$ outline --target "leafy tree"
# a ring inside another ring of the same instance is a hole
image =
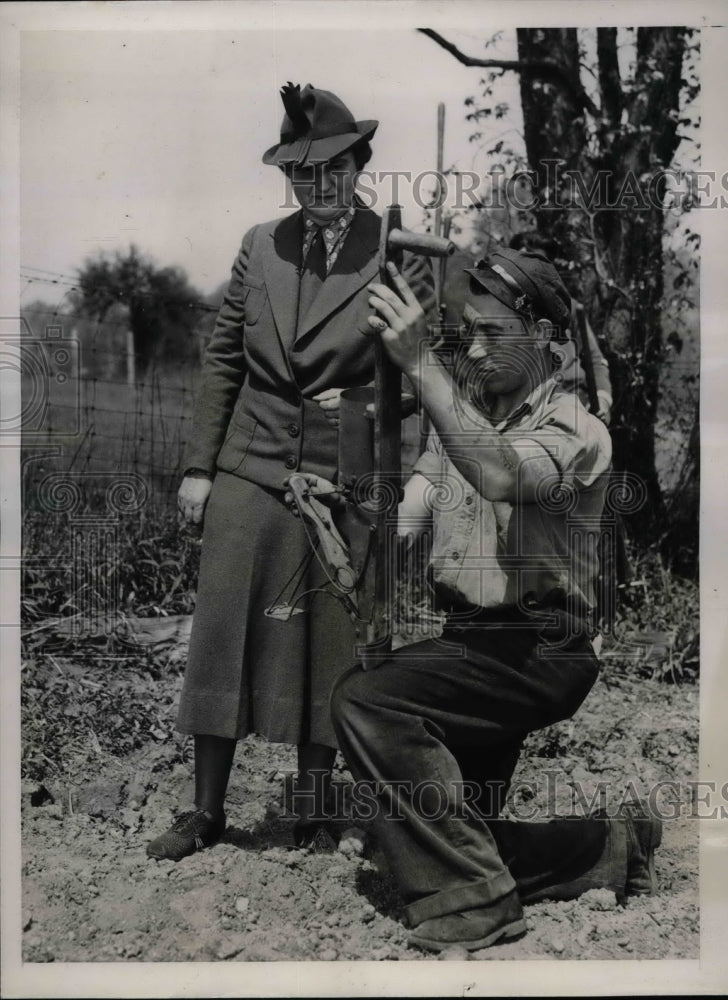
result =
[[[192,361],[199,357],[196,329],[200,316],[209,309],[201,300],[199,292],[191,285],[182,269],[175,267],[158,268],[150,257],[142,255],[136,246],[132,245],[127,253],[117,251],[111,256],[101,253],[85,262],[79,273],[79,290],[76,297],[76,311],[101,323],[114,305],[120,302],[127,307],[138,366],[143,372],[153,359]]]
[[[616,28],[596,28],[594,54],[584,53],[577,29],[517,29],[517,60],[468,56],[432,29],[420,29],[464,64],[489,70],[482,82],[484,104],[471,99],[469,118],[477,124],[502,113],[502,105],[492,106],[493,82],[506,71],[519,74],[526,157],[534,196],[532,217],[539,231],[557,241],[560,265],[571,277],[570,288],[585,303],[593,326],[600,335],[610,366],[614,397],[611,426],[615,469],[632,473],[643,482],[647,501],[629,520],[636,539],[645,544],[660,542],[665,554],[685,562],[685,522],[697,525],[697,468],[695,448],[688,450],[688,490],[679,503],[679,531],[670,530],[668,517],[676,508],[664,498],[657,476],[655,454],[661,369],[670,352],[681,349],[675,323],[667,336],[665,317],[675,298],[665,286],[665,243],[670,224],[668,177],[687,120],[684,112],[700,91],[695,66],[698,37],[686,27],[644,27],[635,30],[633,65],[620,64]],[[690,304],[697,277],[696,254],[672,254],[674,291]],[[697,564],[697,527],[687,563]],[[697,397],[685,423],[697,426]],[[697,249],[697,235],[684,230],[693,250]]]

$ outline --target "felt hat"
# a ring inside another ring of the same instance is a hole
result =
[[[303,88],[290,82],[280,90],[285,112],[281,128],[280,142],[266,151],[262,158],[265,164],[298,166],[325,162],[340,154],[361,140],[370,140],[379,124],[376,120],[356,121],[346,105],[333,93],[316,88],[309,84]]]
[[[520,251],[502,247],[476,264],[474,268],[464,269],[471,277],[471,291],[486,291],[513,310],[531,316],[534,320],[546,318],[563,332],[570,324],[571,310],[571,298],[556,269],[542,251]]]

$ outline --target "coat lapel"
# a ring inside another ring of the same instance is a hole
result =
[[[380,233],[380,219],[373,211],[361,208],[357,212],[340,254],[312,304],[304,321],[297,333],[296,346],[334,311],[350,298],[364,285],[375,278],[378,273],[377,253]]]
[[[302,249],[302,215],[300,211],[284,219],[273,231],[268,245],[265,251],[265,259],[263,263],[263,273],[277,330],[284,356],[294,341],[296,328],[300,279],[299,274]]]

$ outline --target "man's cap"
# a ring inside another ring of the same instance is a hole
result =
[[[282,166],[299,166],[325,162],[342,153],[358,142],[372,137],[379,123],[375,120],[356,121],[346,105],[333,93],[316,88],[309,83],[301,90],[300,85],[289,83],[280,90],[285,112],[281,128],[280,142],[266,151],[262,158],[264,163]]]
[[[563,331],[570,325],[571,307],[571,298],[555,267],[541,251],[520,251],[502,247],[472,267],[464,270],[471,276],[471,289],[476,292],[485,290],[514,311],[531,316],[534,320],[545,318]]]

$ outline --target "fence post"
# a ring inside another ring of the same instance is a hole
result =
[[[126,368],[127,384],[130,388],[134,388],[136,384],[135,348],[133,331],[128,327],[125,332],[126,344]]]

